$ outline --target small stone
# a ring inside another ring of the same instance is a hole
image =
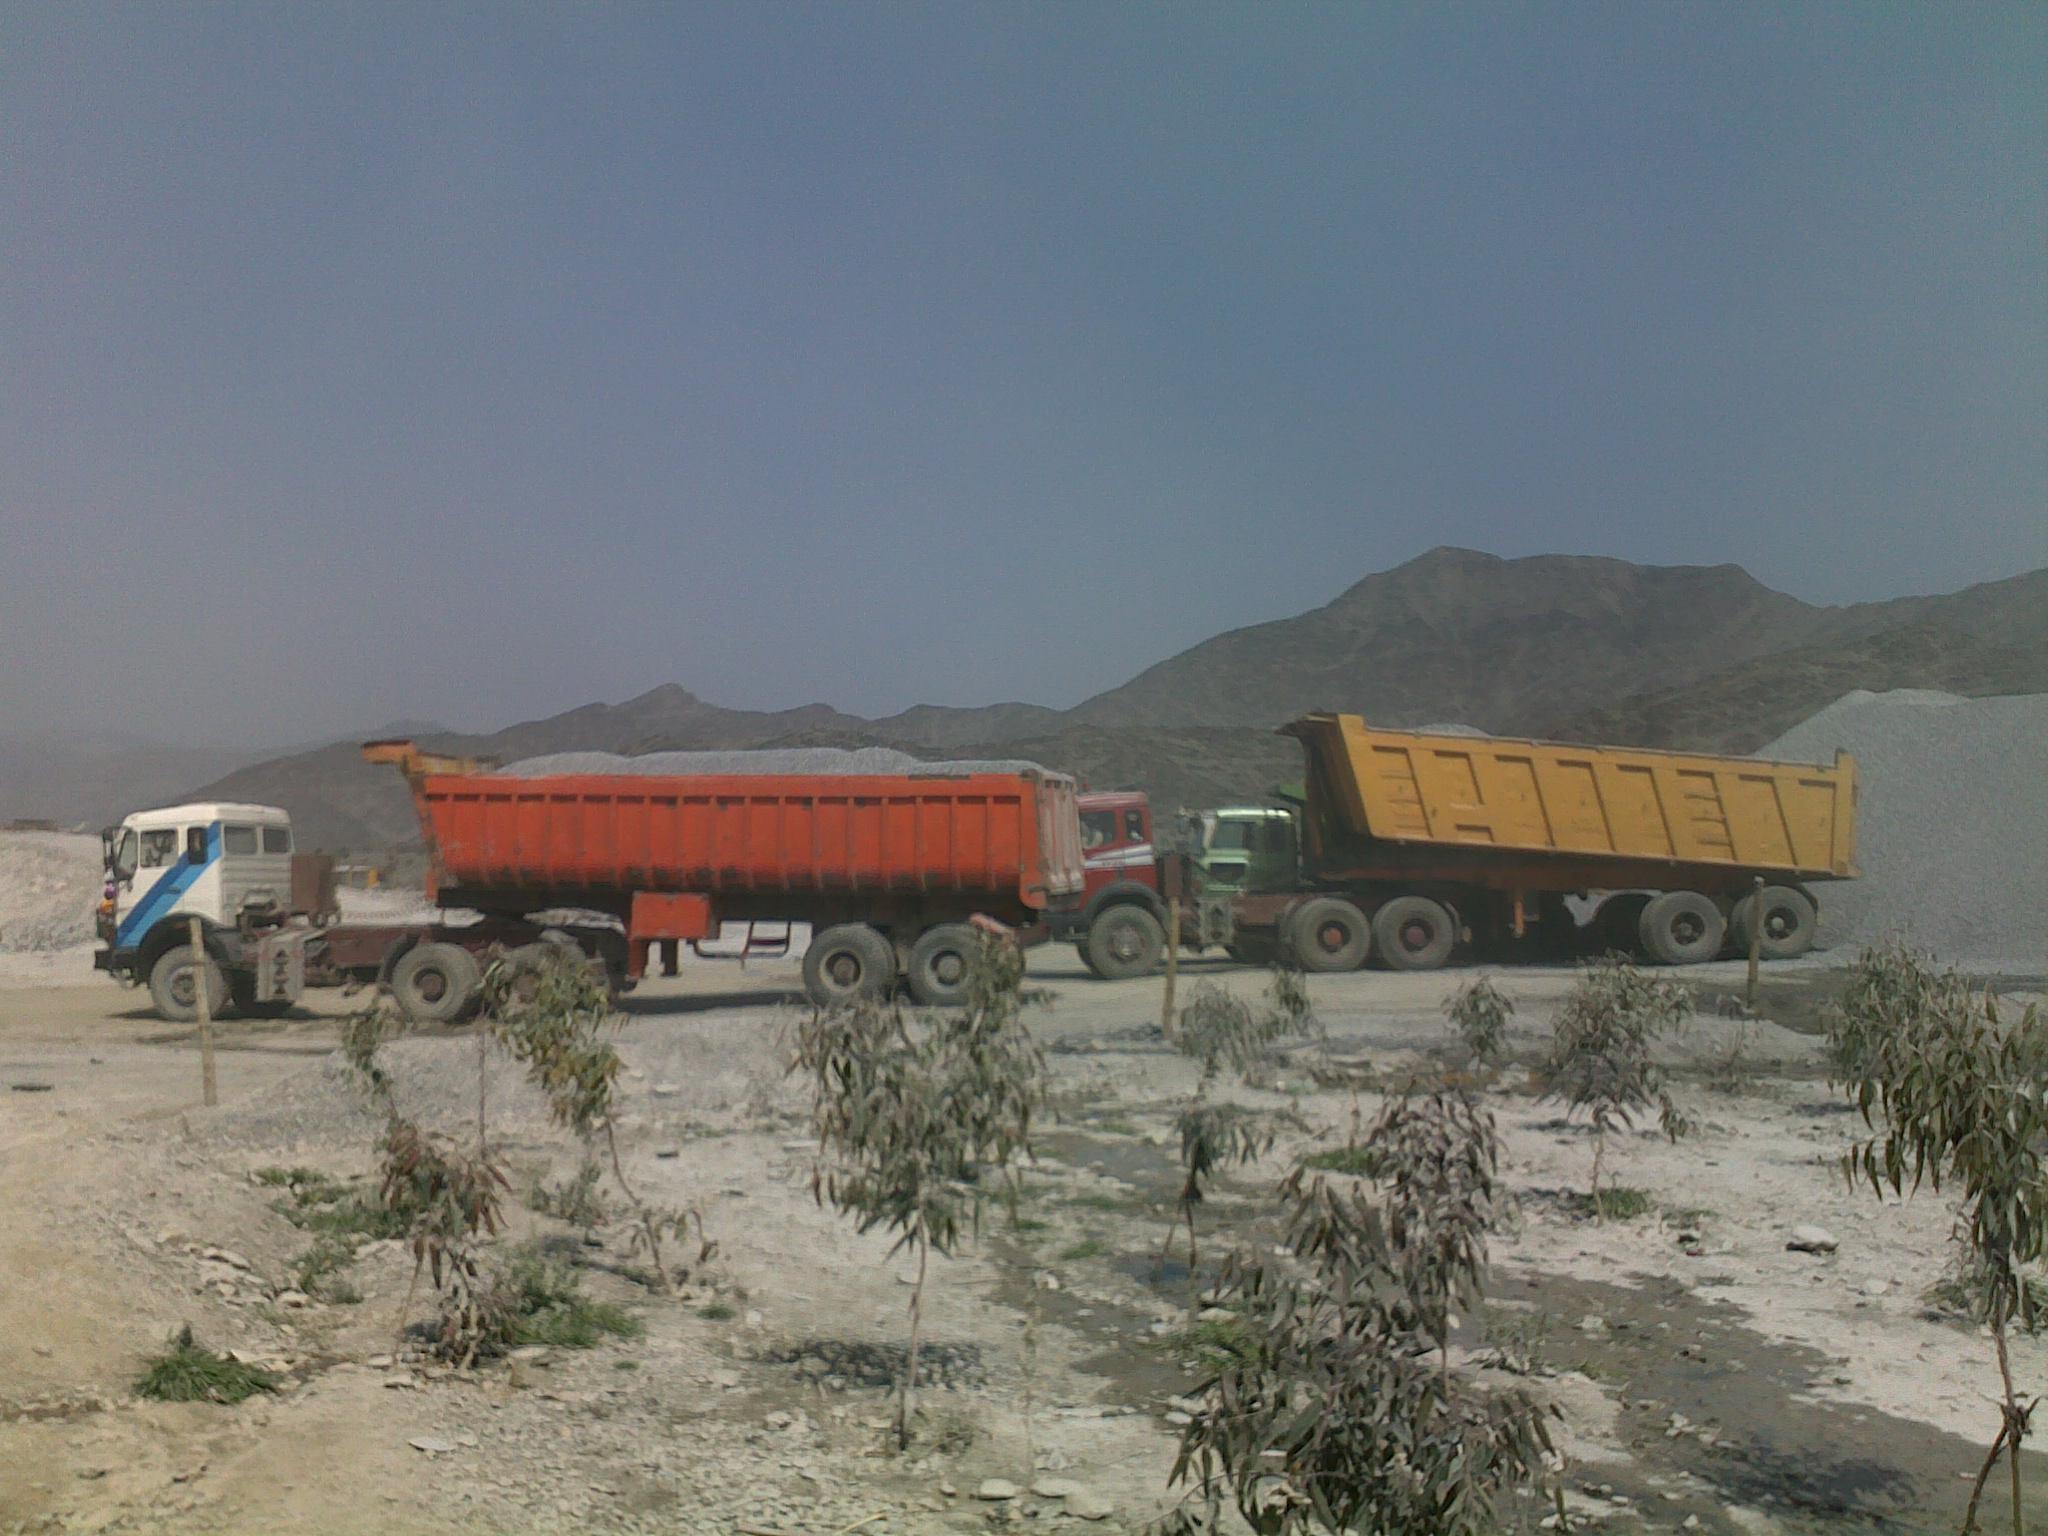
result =
[[[1577,1328],[1581,1333],[1591,1336],[1603,1335],[1608,1331],[1605,1318],[1597,1314],[1587,1314],[1579,1321]]]
[[[947,1498],[957,1497],[958,1489],[948,1480],[942,1480],[938,1486],[939,1493]]]
[[[1867,1297],[1877,1298],[1887,1295],[1890,1289],[1890,1283],[1882,1279],[1875,1279],[1865,1282],[1861,1292]]]
[[[370,1367],[380,1369],[387,1369],[394,1364],[393,1356],[385,1352],[368,1356],[363,1363]],[[518,1354],[515,1350],[515,1359]]]
[[[1197,1321],[1202,1322],[1220,1323],[1235,1321],[1237,1314],[1228,1308],[1217,1306],[1206,1306],[1197,1315]]]
[[[1185,1427],[1192,1423],[1192,1416],[1187,1412],[1176,1409],[1168,1412],[1164,1415],[1164,1419],[1167,1424],[1176,1427]]]
[[[423,1435],[411,1438],[408,1443],[415,1449],[427,1454],[434,1455],[451,1453],[457,1449],[454,1442],[434,1436]]]
[[[1115,1510],[1111,1501],[1096,1493],[1083,1489],[1068,1496],[1065,1502],[1065,1509],[1068,1514],[1084,1521],[1099,1521],[1108,1517]]]
[[[231,1251],[219,1248],[206,1248],[201,1255],[202,1259],[226,1265],[231,1268],[242,1271],[250,1271],[253,1267],[247,1259]]]
[[[654,1154],[658,1160],[672,1160],[680,1157],[680,1147],[671,1147],[657,1148]]]
[[[989,1478],[983,1480],[977,1487],[974,1497],[979,1500],[991,1502],[998,1502],[1016,1499],[1021,1491],[1016,1484],[1002,1478]]]
[[[755,1309],[749,1309],[745,1314],[744,1318],[745,1326],[756,1329],[762,1327],[764,1321],[763,1314]]]
[[[1838,1245],[1836,1237],[1826,1229],[1816,1225],[1803,1224],[1793,1227],[1785,1246],[1790,1251],[1818,1254],[1834,1253]]]
[[[278,1293],[275,1299],[282,1306],[294,1309],[301,1309],[310,1305],[310,1299],[304,1292],[294,1289],[288,1289]]]
[[[1031,1483],[1030,1490],[1035,1496],[1051,1499],[1064,1499],[1081,1491],[1081,1485],[1070,1479],[1054,1476],[1040,1476]]]

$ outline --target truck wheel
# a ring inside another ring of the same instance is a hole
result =
[[[976,946],[975,930],[965,924],[942,924],[926,931],[912,946],[905,970],[906,986],[917,1003],[932,1007],[953,1007],[965,1003],[969,971]]]
[[[1103,979],[1100,972],[1096,970],[1093,960],[1090,956],[1087,941],[1085,937],[1075,943],[1075,949],[1080,962],[1090,975],[1094,976],[1098,979]]]
[[[843,924],[830,927],[816,934],[806,952],[801,966],[806,989],[813,1002],[821,1008],[843,1006],[886,996],[897,978],[894,948],[882,934],[867,924]]]
[[[187,944],[170,947],[157,960],[150,971],[149,986],[153,1004],[158,1015],[167,1022],[184,1023],[195,1021],[198,1015],[197,979],[201,968],[194,965],[191,947]],[[218,962],[210,956],[205,957],[203,968],[210,1012],[215,1018],[223,1014],[228,998],[227,983]]]
[[[1381,958],[1389,968],[1406,972],[1439,969],[1449,960],[1458,938],[1456,919],[1444,905],[1430,898],[1410,896],[1393,898],[1378,909],[1373,920],[1373,933]]]
[[[1643,949],[1650,958],[1662,964],[1681,965],[1709,961],[1719,956],[1726,934],[1726,923],[1714,901],[1699,892],[1669,891],[1652,898],[1643,909],[1638,926]]]
[[[469,951],[451,943],[430,942],[417,945],[400,958],[393,970],[389,987],[402,1012],[416,1022],[447,1022],[459,1016],[475,997],[481,978],[480,966]]]
[[[1119,905],[1108,908],[1097,916],[1087,936],[1087,955],[1091,969],[1106,980],[1128,979],[1153,973],[1164,953],[1165,935],[1162,925],[1147,909],[1134,905]]]
[[[1350,901],[1333,897],[1318,897],[1306,901],[1291,915],[1286,932],[1303,971],[1323,973],[1355,971],[1365,964],[1372,948],[1373,930],[1363,911]]]
[[[1595,955],[1615,953],[1631,956],[1640,953],[1641,918],[1650,901],[1649,897],[1638,893],[1613,896],[1600,905],[1590,926]]]
[[[1762,899],[1762,927],[1758,947],[1761,959],[1788,959],[1806,953],[1813,947],[1817,922],[1816,906],[1810,897],[1793,887],[1766,886],[1761,893],[1753,892],[1736,902],[1729,918],[1729,929],[1737,952],[1747,956],[1759,894]]]

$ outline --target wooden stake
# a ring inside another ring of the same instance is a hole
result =
[[[1163,1036],[1170,1041],[1176,1037],[1175,997],[1180,935],[1180,899],[1176,896],[1168,900],[1168,912],[1165,981],[1162,1002],[1161,1027]]]
[[[189,940],[193,956],[195,1003],[202,1058],[203,1102],[209,1108],[218,1104],[216,1067],[213,1042],[208,970],[209,962],[204,943],[203,927],[200,918],[194,916],[189,919]]]
[[[1749,938],[1746,1001],[1748,1009],[1753,1015],[1756,1011],[1758,999],[1761,934],[1765,916],[1763,897],[1765,883],[1762,875],[1754,878]]]

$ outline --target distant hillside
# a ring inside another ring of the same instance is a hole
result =
[[[2048,691],[2048,570],[1951,594],[1833,608],[1813,606],[1763,586],[1738,567],[1645,567],[1607,558],[1547,556],[1508,560],[1467,550],[1441,549],[1366,579],[1309,613],[1216,636],[1067,712],[1016,703],[969,709],[923,706],[874,722],[818,704],[773,713],[721,708],[671,684],[620,704],[594,704],[483,736],[431,735],[423,745],[506,760],[568,749],[740,748],[787,744],[891,745],[927,757],[1025,756],[1080,775],[1094,787],[1143,787],[1166,807],[1262,796],[1274,783],[1299,777],[1297,748],[1271,730],[1309,709],[1354,709],[1383,724],[1467,723],[1497,733],[1748,752],[1853,688],[1931,687],[1966,694]],[[353,742],[255,763],[207,783],[202,793],[285,804],[310,845],[380,849],[416,835],[410,800],[396,774],[361,763]]]

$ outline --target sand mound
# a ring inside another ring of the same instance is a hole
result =
[[[94,936],[94,911],[102,887],[101,846],[95,837],[52,833],[0,832],[0,952],[51,952],[90,942]]]
[[[1823,943],[1838,949],[1898,933],[1950,960],[2026,969],[2048,966],[2048,694],[1969,699],[1939,692],[1903,690],[1884,693],[1850,692],[1759,752],[1758,756],[1827,763],[1839,748],[1855,754],[1860,766],[1859,857],[1863,879],[1820,887]]]

